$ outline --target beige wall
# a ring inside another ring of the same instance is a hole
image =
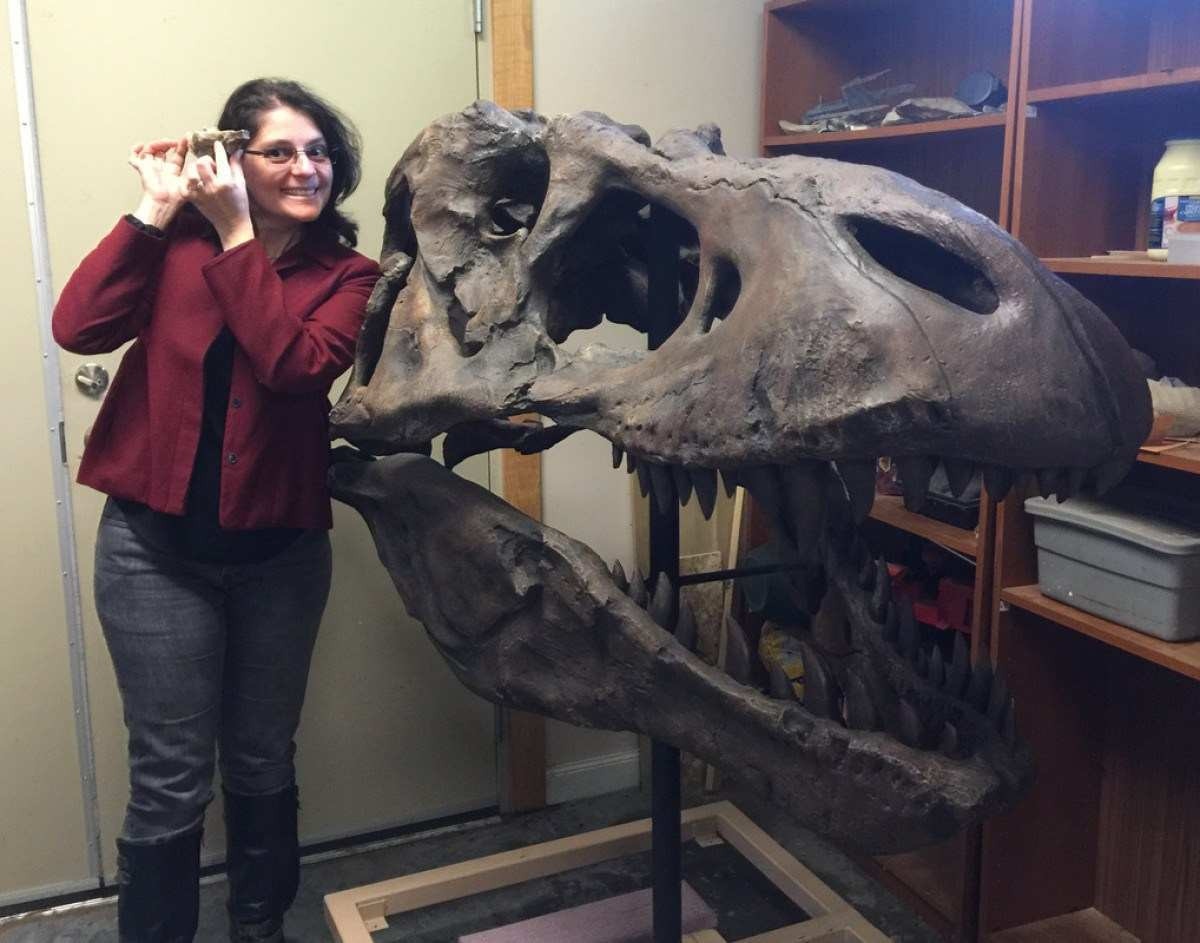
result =
[[[749,157],[757,153],[761,0],[534,0],[534,74],[536,110],[548,114],[600,109],[620,121],[642,124],[655,138],[666,130],[714,121],[723,129],[726,149],[732,156]],[[645,514],[624,472],[612,470],[609,444],[591,433],[578,433],[544,455],[544,487],[546,522],[588,543],[608,560],[620,558],[627,568],[636,563],[635,522]],[[548,731],[548,766],[636,749],[633,735],[581,730],[552,722]],[[684,512],[683,552],[698,552],[723,546],[729,532],[695,514],[694,503]],[[572,344],[595,340],[615,346],[644,346],[644,338],[627,329],[607,323],[571,339]]]
[[[0,318],[0,401],[3,405],[4,462],[0,462],[0,518],[5,524],[0,544],[0,826],[0,902],[24,889],[87,879],[88,867],[68,654],[64,595],[61,582],[48,417],[44,406],[42,362],[11,57],[12,42],[0,62],[0,219],[5,222],[5,251],[0,254],[0,283],[5,286],[3,314]]]

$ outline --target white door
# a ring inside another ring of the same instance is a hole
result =
[[[31,47],[52,262],[57,287],[101,236],[137,202],[136,177],[124,162],[131,143],[213,124],[226,95],[243,80],[268,74],[295,78],[315,88],[356,122],[365,141],[364,180],[348,207],[360,223],[360,249],[374,256],[382,239],[382,187],[390,168],[416,133],[435,116],[464,107],[477,96],[472,0],[376,0],[261,3],[242,0],[170,0],[133,4],[29,0]],[[461,688],[401,606],[358,515],[340,507],[335,510],[333,592],[321,631],[299,739],[298,765],[302,796],[302,841],[317,841],[483,807],[496,801],[493,708]],[[91,600],[93,543],[103,496],[77,485],[74,498],[105,872],[113,874],[113,840],[119,830],[127,788],[124,733],[115,683]],[[86,358],[63,353],[62,374],[67,449],[73,473],[99,404],[77,391],[73,377],[83,363],[98,363],[114,375],[120,354]],[[222,828],[212,808],[205,852],[220,852]],[[463,472],[486,484],[487,462],[480,458]]]

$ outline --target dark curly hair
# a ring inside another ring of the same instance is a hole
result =
[[[357,188],[361,177],[361,138],[353,124],[330,104],[300,83],[281,78],[258,78],[243,83],[230,95],[219,117],[217,127],[224,129],[243,129],[255,136],[263,113],[278,107],[286,106],[306,115],[321,132],[332,153],[332,177],[330,198],[314,225],[331,233],[351,248],[357,244],[358,224],[338,209],[340,203]]]

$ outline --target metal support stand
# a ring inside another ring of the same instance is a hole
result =
[[[681,786],[679,749],[653,740],[652,745],[652,819],[653,927],[655,943],[679,943],[681,936]],[[678,279],[679,240],[672,216],[652,207],[648,275],[648,346],[653,350],[667,339],[679,324]],[[677,505],[662,510],[651,499],[649,529],[651,587],[659,574],[666,574],[675,590],[672,612],[678,614],[679,515]]]

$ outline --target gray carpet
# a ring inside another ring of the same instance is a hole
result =
[[[445,834],[417,837],[399,844],[304,864],[299,898],[288,916],[287,937],[295,943],[318,943],[332,939],[324,920],[322,898],[328,893],[648,816],[649,797],[631,790]],[[381,943],[453,943],[460,934],[503,924],[650,885],[649,855],[635,855],[393,918],[390,927],[373,935]],[[848,858],[780,813],[736,793],[729,797],[777,840],[889,936],[903,943],[937,943],[939,938],[881,886],[861,873]],[[719,914],[721,933],[734,940],[800,919],[794,907],[724,845],[713,851],[688,845],[684,855],[685,876]],[[115,904],[110,899],[67,914],[30,916],[0,922],[0,940],[4,943],[116,943]],[[201,889],[201,923],[196,943],[225,942],[224,880],[210,878]]]

